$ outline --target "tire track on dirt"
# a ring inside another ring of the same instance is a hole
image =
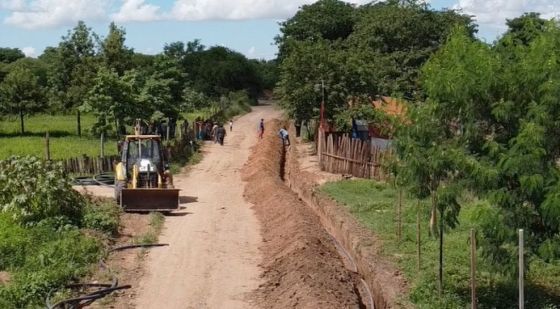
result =
[[[181,205],[184,209],[167,218],[160,242],[171,244],[167,249],[150,252],[146,262],[146,276],[142,278],[137,298],[135,302],[137,308],[252,308],[253,305],[247,296],[261,284],[259,264],[262,260],[259,248],[262,244],[260,225],[250,204],[243,197],[243,184],[239,171],[249,157],[250,149],[256,142],[256,128],[260,118],[280,117],[280,113],[269,107],[257,107],[250,113],[236,120],[233,132],[227,132],[224,146],[208,142],[204,147],[204,159],[187,174],[183,172],[175,177],[175,186],[182,190],[180,194],[183,200],[194,201]]]

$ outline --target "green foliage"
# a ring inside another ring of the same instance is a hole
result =
[[[281,31],[283,35],[277,39],[280,51],[279,62],[280,78],[276,92],[281,98],[283,106],[294,119],[303,120],[317,118],[323,91],[321,84],[325,85],[325,99],[327,116],[333,118],[347,108],[347,103],[356,98],[370,100],[377,95],[390,95],[411,98],[422,97],[422,92],[419,86],[418,77],[420,68],[427,60],[444,42],[451,30],[457,25],[467,26],[472,35],[476,30],[470,17],[462,15],[454,11],[435,11],[417,1],[391,1],[355,7],[341,1],[320,1],[308,6],[303,6],[294,17],[282,24]]]
[[[144,118],[146,119],[148,115],[144,117],[134,117],[142,114],[141,107],[136,99],[135,95],[137,90],[136,85],[137,74],[131,70],[121,77],[113,70],[101,68],[94,80],[94,84],[88,93],[85,104],[81,106],[81,110],[87,112],[92,111],[97,119],[92,129],[96,135],[102,132],[107,132],[112,128],[117,132],[122,132],[125,123],[125,119]]]
[[[151,212],[150,215],[150,230],[145,233],[134,239],[133,242],[139,244],[152,244],[157,243],[159,235],[165,221],[165,216],[158,212]]]
[[[2,255],[0,270],[9,272],[11,276],[10,282],[5,285],[0,285],[0,303],[8,308],[34,308],[44,304],[44,300],[48,293],[61,288],[71,280],[77,279],[87,274],[91,264],[97,261],[101,256],[101,243],[93,238],[82,234],[74,226],[61,229],[45,224],[32,227],[23,227],[17,224],[6,214],[0,214],[0,251]]]
[[[0,206],[3,213],[8,213],[17,223],[32,225],[48,218],[64,217],[77,224],[81,217],[84,200],[77,192],[72,189],[70,179],[64,175],[64,171],[59,163],[43,161],[33,157],[11,157],[6,160],[0,161],[0,185],[2,189],[0,195]]]
[[[423,83],[430,101],[419,108],[420,112],[431,115],[422,119],[415,119],[404,139],[411,138],[406,143],[412,148],[420,141],[425,141],[428,149],[437,149],[446,144],[454,145],[455,176],[457,183],[462,183],[490,201],[497,209],[480,214],[484,239],[482,246],[487,257],[506,272],[514,274],[516,242],[516,229],[524,228],[528,235],[529,252],[550,260],[560,258],[550,245],[560,232],[560,215],[558,193],[559,170],[557,165],[560,145],[557,141],[556,134],[560,129],[557,119],[558,111],[560,77],[559,72],[560,29],[556,23],[548,23],[540,35],[532,39],[528,47],[518,46],[491,49],[483,44],[473,40],[463,31],[457,29],[446,45],[423,68]],[[441,129],[437,136],[421,136],[415,133],[433,123]],[[413,149],[403,151],[403,160],[415,155]],[[526,44],[522,39],[513,44]]]
[[[10,273],[9,283],[0,285],[0,304],[9,308],[34,308],[44,304],[44,300],[49,293],[63,289],[68,282],[77,280],[89,273],[92,263],[97,262],[103,253],[101,241],[82,232],[79,228],[83,228],[106,233],[115,233],[118,228],[119,209],[112,203],[94,204],[72,189],[69,178],[64,174],[60,165],[53,162],[46,162],[30,157],[13,157],[0,162],[0,218],[0,256],[0,271]]]
[[[19,59],[25,58],[25,55],[20,49],[16,48],[0,48],[0,62],[3,63],[11,63],[16,61]]]
[[[102,60],[105,67],[116,72],[121,77],[125,72],[131,68],[131,59],[133,51],[125,46],[126,32],[124,28],[118,26],[112,21],[109,26],[109,31],[107,37],[102,42],[100,51]]]
[[[19,115],[21,123],[21,133],[25,133],[24,124],[24,115],[32,114],[44,109],[45,105],[43,91],[38,83],[38,78],[34,75],[32,71],[21,64],[12,69],[2,82],[0,85],[0,112],[2,113],[14,115]]]
[[[470,304],[469,282],[470,278],[469,257],[469,235],[471,227],[479,231],[485,223],[480,221],[480,214],[496,210],[489,203],[462,199],[464,206],[457,218],[459,223],[455,229],[446,231],[445,244],[444,294],[442,298],[438,298],[436,277],[434,273],[438,259],[438,246],[436,241],[429,237],[427,224],[430,214],[431,202],[423,199],[418,206],[417,198],[405,194],[403,201],[402,222],[403,229],[401,243],[397,242],[395,230],[396,206],[398,192],[394,187],[388,184],[367,180],[346,180],[323,185],[320,190],[341,203],[347,206],[351,213],[365,226],[373,231],[383,244],[381,253],[401,268],[411,287],[409,298],[417,308],[466,308]],[[512,308],[516,306],[517,297],[516,282],[501,273],[492,262],[484,259],[480,250],[478,253],[477,292],[479,308]],[[549,262],[533,257],[529,262],[526,286],[526,299],[532,308],[554,308],[560,299],[560,288],[558,278],[560,271],[560,264],[556,261]],[[417,270],[416,247],[416,218],[420,208],[422,258],[421,269]],[[488,224],[500,225],[499,217],[485,216]],[[485,241],[485,235],[477,234],[477,242]]]
[[[540,17],[540,13],[531,12],[529,13],[525,13],[519,17],[511,19],[507,19],[506,23],[508,27],[508,31],[504,34],[496,44],[498,48],[502,48],[505,50],[517,46],[527,46],[545,30],[546,21]]]
[[[277,84],[279,75],[278,68],[278,64],[276,60],[250,60],[251,65],[253,66],[256,73],[260,82],[260,87],[264,90],[273,90]]]
[[[121,213],[121,209],[115,205],[115,203],[111,200],[95,203],[88,203],[84,210],[83,221],[83,227],[89,229],[101,231],[110,235],[117,235],[119,227],[119,217]]]
[[[280,24],[282,34],[275,39],[279,47],[279,59],[283,60],[285,56],[290,55],[292,44],[297,41],[307,41],[311,42],[325,40],[334,41],[347,38],[352,32],[355,22],[355,8],[350,4],[342,1],[334,0],[321,0],[312,4],[302,6],[298,12],[291,18]]]

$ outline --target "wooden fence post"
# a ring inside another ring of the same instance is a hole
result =
[[[319,128],[318,137],[318,156],[319,166],[322,167],[322,147],[323,133],[321,129],[322,128]],[[321,169],[322,171],[322,168]]]
[[[416,237],[417,243],[417,268],[419,272],[421,269],[421,204],[419,199],[418,198],[417,211],[417,218],[416,227],[417,233]]]
[[[398,198],[397,213],[397,240],[399,244],[400,244],[402,236],[402,216],[401,218],[402,204],[403,192],[402,188],[399,188]]]
[[[104,142],[105,142],[104,137],[104,132],[102,132],[100,138],[100,157],[103,158],[105,157],[105,153]]]
[[[166,141],[169,141],[170,137],[170,118],[167,118],[166,136]]]
[[[524,309],[524,231],[523,229],[519,229],[518,234],[519,232],[519,309]]]
[[[471,246],[471,309],[475,309],[477,308],[476,287],[476,239],[475,230],[471,228],[470,234]]]
[[[51,159],[50,150],[50,146],[49,133],[47,130],[45,137],[45,157],[47,161],[50,161]]]

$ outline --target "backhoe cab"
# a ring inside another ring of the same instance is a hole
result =
[[[164,212],[178,209],[179,205],[179,189],[175,189],[173,185],[173,179],[168,167],[162,147],[161,138],[159,135],[140,135],[140,129],[135,129],[136,135],[130,135],[126,136],[120,150],[121,154],[121,161],[116,165],[115,172],[115,197],[117,201],[125,211],[160,211]]]

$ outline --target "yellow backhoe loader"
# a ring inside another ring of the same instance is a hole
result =
[[[168,167],[168,163],[164,154],[160,135],[140,135],[140,129],[135,127],[135,135],[130,135],[126,136],[120,150],[121,156],[121,161],[115,166],[115,197],[117,201],[125,211],[137,211],[141,212],[148,211],[157,211],[166,212],[178,209],[179,205],[179,189],[175,189],[173,185],[173,179]]]

